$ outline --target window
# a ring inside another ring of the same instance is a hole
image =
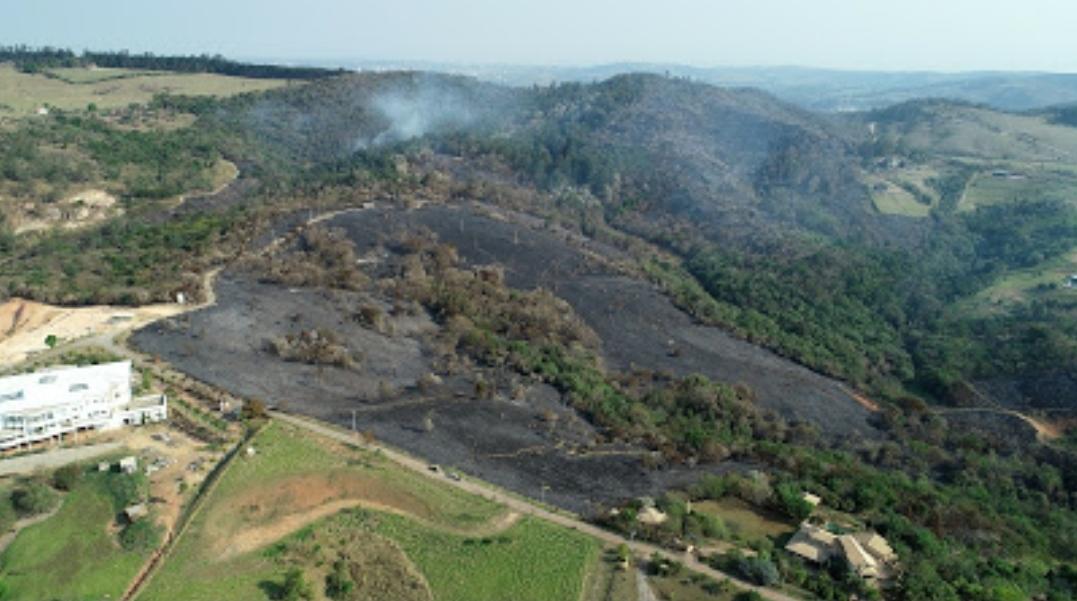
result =
[[[78,383],[72,384],[69,388],[69,392],[83,391],[88,389],[88,385],[84,383]]]
[[[17,390],[17,391],[0,394],[0,402],[22,400],[24,397],[24,390]]]
[[[58,376],[52,375],[44,375],[39,380],[39,384],[51,384],[56,382]]]

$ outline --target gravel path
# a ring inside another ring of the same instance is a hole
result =
[[[52,450],[40,453],[0,460],[0,477],[14,475],[28,474],[38,470],[50,470],[71,463],[87,460],[119,450],[123,445],[118,442],[108,442],[85,446]]]

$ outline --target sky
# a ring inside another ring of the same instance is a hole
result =
[[[160,53],[221,54],[233,58],[296,61],[401,61],[578,66],[623,62],[675,63],[702,66],[764,66],[791,65],[858,70],[1032,70],[1077,72],[1077,0],[415,0],[48,0],[0,0],[0,44],[23,44]]]

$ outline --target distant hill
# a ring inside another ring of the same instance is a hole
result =
[[[1021,111],[1077,102],[1077,75],[1034,72],[971,72],[959,73],[850,71],[797,67],[697,67],[677,64],[621,63],[581,67],[482,65],[396,61],[343,61],[327,61],[321,64],[367,70],[415,69],[466,75],[497,83],[516,86],[543,85],[556,82],[593,82],[628,73],[670,74],[720,86],[753,87],[769,92],[782,99],[810,109],[828,112],[869,110],[915,99],[942,98],[983,104],[1002,110]]]

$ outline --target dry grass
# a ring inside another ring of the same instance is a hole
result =
[[[125,107],[133,103],[140,104],[147,102],[160,93],[226,97],[242,93],[276,88],[287,84],[286,80],[254,79],[208,74],[182,74],[163,72],[136,72],[118,73],[124,70],[63,69],[59,70],[65,79],[83,83],[72,83],[38,74],[32,75],[19,72],[10,64],[0,65],[0,116],[21,117],[33,115],[37,109],[45,104],[65,110],[82,110],[92,103],[102,110]]]

